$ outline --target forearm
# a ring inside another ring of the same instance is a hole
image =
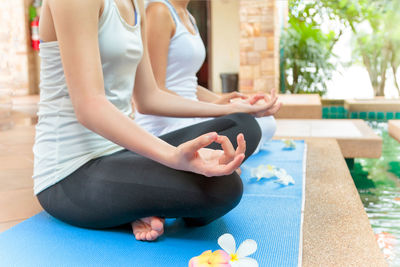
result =
[[[159,115],[163,116],[176,117],[215,117],[227,115],[235,111],[227,106],[204,102],[187,99],[180,96],[171,94],[161,90],[155,90],[152,97],[146,98],[149,100],[142,104],[140,109],[139,107],[139,112],[146,114]]]
[[[212,103],[214,103],[221,98],[218,94],[216,94],[209,90],[201,86],[198,86],[197,89],[197,96],[199,101],[207,102]]]
[[[103,96],[99,95],[86,100],[83,107],[76,111],[78,119],[85,127],[111,141],[127,149],[135,152],[167,166],[171,166],[171,160],[175,151],[175,147],[172,146],[142,129],[136,123],[121,112]]]

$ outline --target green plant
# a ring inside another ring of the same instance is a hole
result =
[[[354,28],[354,24],[360,20],[360,11],[363,6],[358,3],[365,0],[350,1],[352,0],[323,0],[317,1],[289,0],[289,15],[288,26],[282,36],[281,41],[281,45],[283,52],[283,60],[284,71],[280,72],[283,76],[280,80],[285,82],[285,89],[293,93],[315,93],[324,94],[326,90],[326,82],[332,78],[332,72],[336,67],[332,62],[332,49],[342,34],[344,29],[349,26]],[[320,26],[326,21],[335,26],[323,31]]]
[[[400,65],[400,31],[398,25],[400,21],[400,5],[398,0],[381,0],[379,1],[372,1],[363,3],[364,6],[363,21],[368,23],[366,30],[357,30],[353,27],[353,32],[355,36],[354,56],[364,64],[368,72],[375,96],[384,96],[384,91],[386,83],[387,71],[391,69],[394,75],[394,83],[400,95],[400,88],[396,76],[397,70]]]
[[[285,58],[285,88],[293,93],[318,93],[323,94],[326,90],[325,81],[331,79],[331,73],[335,66],[329,61],[331,54],[331,49],[332,41],[334,37],[333,33],[326,34],[322,32],[320,28],[306,22],[295,17],[290,17],[289,22],[289,26],[282,37],[283,46]]]
[[[332,76],[332,72],[335,67],[332,63],[332,57],[336,57],[331,51],[346,28],[350,28],[355,36],[355,45],[353,49],[354,60],[362,63],[367,70],[376,96],[383,96],[386,83],[386,76],[389,69],[393,72],[395,85],[400,95],[400,88],[399,81],[395,78],[400,66],[400,26],[400,0],[321,0],[317,1],[295,0],[289,0],[289,17],[288,26],[282,36],[281,45],[283,52],[283,67],[281,81],[284,81],[285,89],[293,93],[312,92],[323,94],[326,89],[326,83]],[[369,24],[368,31],[363,31],[361,25],[365,26],[365,24]],[[329,25],[335,25],[330,30]],[[321,29],[324,24],[324,31]]]

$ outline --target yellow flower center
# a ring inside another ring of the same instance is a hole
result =
[[[268,170],[271,171],[275,168],[274,167],[270,165],[267,165]]]
[[[230,257],[231,255],[231,260],[232,262],[240,260],[239,259],[237,254],[231,254]]]

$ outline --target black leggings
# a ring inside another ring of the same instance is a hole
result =
[[[188,225],[204,225],[224,215],[236,206],[240,201],[243,191],[243,186],[239,175],[235,172],[230,175],[217,177],[206,177],[198,174],[172,169],[126,149],[116,153],[91,160],[61,181],[38,194],[39,202],[48,213],[61,220],[76,226],[91,228],[108,228],[132,222],[140,218],[151,216],[156,216],[168,218],[183,218]],[[253,117],[247,114],[238,113],[210,120],[169,133],[160,137],[167,142],[175,146],[209,132],[214,131],[229,138],[234,146],[237,147],[236,136],[240,133],[244,134],[247,146],[245,156],[246,160],[256,148],[261,137],[261,130]],[[212,143],[209,147],[214,148],[220,148],[219,144]]]

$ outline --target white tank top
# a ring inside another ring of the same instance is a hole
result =
[[[174,21],[176,26],[175,33],[170,41],[168,53],[167,67],[165,84],[167,89],[173,91],[179,95],[193,100],[197,100],[197,86],[198,86],[196,74],[201,67],[205,59],[206,53],[205,48],[194,20],[189,14],[196,31],[195,35],[190,33],[181,21],[174,8],[167,0],[150,0],[149,3],[158,2],[165,4],[168,8]],[[142,127],[151,133],[157,136],[164,134],[183,127],[191,125],[203,119],[197,118],[176,118],[141,114],[135,111],[135,121]]]
[[[58,182],[92,159],[119,151],[123,148],[95,133],[81,125],[76,118],[68,90],[61,60],[58,41],[44,43],[40,44],[41,69],[40,98],[38,115],[39,119],[36,128],[36,134],[34,148],[34,190],[35,194]],[[98,35],[106,98],[127,116],[131,113],[131,98],[134,85],[136,70],[143,53],[140,24],[140,16],[138,11],[135,26],[129,25],[121,16],[114,0],[104,0],[104,9],[99,21]],[[135,8],[139,7],[134,0]]]

